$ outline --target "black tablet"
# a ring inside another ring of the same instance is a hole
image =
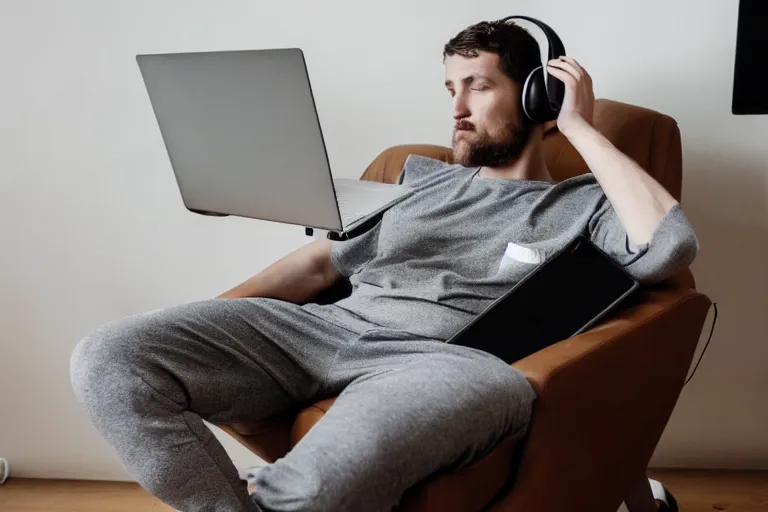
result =
[[[638,282],[587,238],[581,235],[556,254],[537,266],[534,270],[451,338],[448,343],[473,347],[493,354],[510,364],[552,344],[585,331],[606,314],[614,309],[638,287]]]

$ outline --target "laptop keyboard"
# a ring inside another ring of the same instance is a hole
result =
[[[378,210],[406,192],[403,187],[356,180],[345,180],[335,180],[335,185],[338,204],[342,220],[342,224],[346,227]]]
[[[371,203],[372,209],[364,208],[361,203],[366,202],[367,197],[363,198],[359,197],[358,193],[352,194],[346,194],[337,192],[337,200],[342,220],[343,226],[348,226],[360,219],[366,216],[386,203],[382,197],[374,197],[375,201]]]
[[[338,199],[338,204],[340,212],[343,226],[347,226],[364,217],[371,212],[358,211],[352,209],[356,206],[350,202],[346,200],[342,200],[340,196]]]

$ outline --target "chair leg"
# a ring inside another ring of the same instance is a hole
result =
[[[633,484],[625,501],[625,505],[629,512],[657,512],[658,510],[652,490],[649,481],[645,475],[641,475],[641,477]]]

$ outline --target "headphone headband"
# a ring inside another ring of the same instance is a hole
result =
[[[528,21],[538,26],[544,33],[548,41],[548,48],[549,60],[555,59],[566,54],[564,46],[561,40],[554,30],[545,23],[535,18],[519,15],[511,15],[498,21],[504,23],[514,19],[520,19]]]
[[[552,60],[566,55],[565,48],[561,40],[554,30],[544,22],[532,17],[519,15],[511,15],[498,21],[505,23],[511,20],[520,19],[528,21],[539,27],[546,36],[548,44],[548,60]],[[550,106],[554,110],[559,110],[565,90],[563,83],[546,72],[546,91]],[[546,68],[547,63],[543,63],[543,68]]]

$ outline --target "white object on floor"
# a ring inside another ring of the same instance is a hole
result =
[[[648,478],[649,485],[654,499],[662,502],[667,505],[669,504],[667,493],[662,483],[654,479]],[[617,512],[629,512],[629,510],[623,502]]]
[[[4,458],[0,458],[0,484],[5,483],[10,474],[10,465],[8,461]]]
[[[666,491],[661,482],[650,478],[648,479],[652,492],[655,499],[663,502],[664,504],[669,505]]]

